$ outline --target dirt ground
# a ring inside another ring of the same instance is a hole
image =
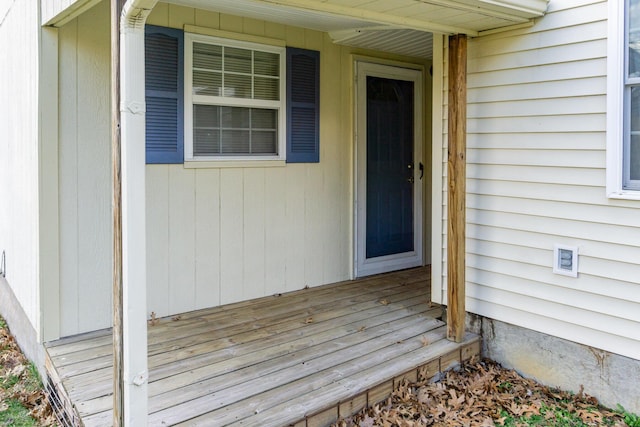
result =
[[[625,415],[599,406],[597,400],[581,391],[575,394],[546,387],[522,377],[515,371],[502,368],[499,364],[489,360],[473,360],[456,370],[428,381],[402,385],[387,401],[365,410],[353,417],[336,422],[333,427],[365,427],[382,426],[386,427],[449,426],[568,426],[627,426],[624,420]],[[629,420],[636,416],[626,414]]]

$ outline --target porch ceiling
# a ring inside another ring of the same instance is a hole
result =
[[[336,43],[427,58],[431,58],[431,33],[451,34],[460,33],[476,37],[483,31],[527,23],[544,14],[549,0],[167,0],[171,3],[301,27],[327,32]]]

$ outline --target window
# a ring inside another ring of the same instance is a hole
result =
[[[186,127],[185,138],[186,143],[185,158],[190,159],[211,159],[284,158],[284,118],[285,80],[282,75],[285,68],[284,48],[246,43],[188,34],[186,38],[187,57],[185,71],[186,76],[185,93],[186,111],[185,122],[193,125]]]
[[[640,190],[640,0],[626,0],[628,13],[626,13],[625,34],[625,44],[624,97],[624,112],[625,116],[624,125],[623,172],[623,190]]]
[[[146,109],[146,141],[147,163],[182,163],[190,161],[210,160],[222,165],[225,160],[284,160],[288,163],[303,162],[319,162],[319,83],[320,57],[317,51],[244,42],[195,34],[185,34],[182,30],[146,25],[145,45]]]

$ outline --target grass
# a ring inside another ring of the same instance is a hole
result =
[[[42,383],[36,366],[25,358],[7,327],[5,320],[0,317],[0,427],[13,427],[52,426],[56,424],[50,408],[44,396]]]
[[[32,427],[37,427],[38,425],[37,421],[31,416],[28,409],[22,405],[22,403],[16,399],[9,398],[0,402],[0,426]]]

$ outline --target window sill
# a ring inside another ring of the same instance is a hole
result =
[[[184,164],[184,168],[188,169],[209,168],[260,168],[279,167],[283,167],[287,164],[285,160],[221,160],[209,161],[185,160]]]
[[[608,198],[612,199],[623,200],[640,200],[640,191],[626,190],[621,190],[621,191],[608,194]]]

